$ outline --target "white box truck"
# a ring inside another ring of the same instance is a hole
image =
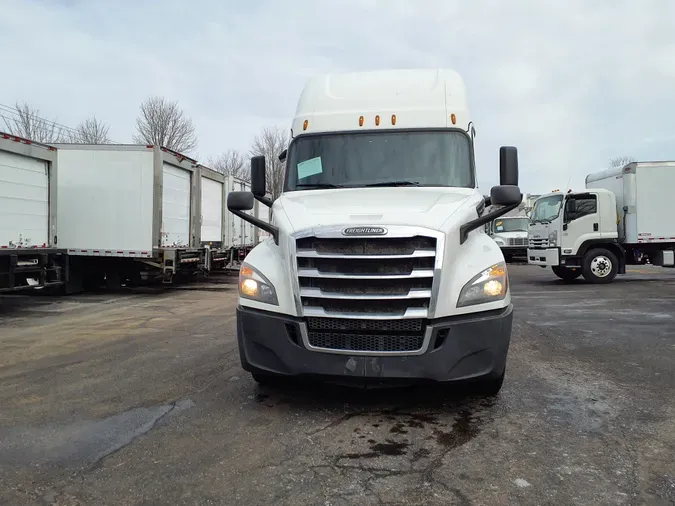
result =
[[[642,263],[649,259],[654,266],[675,267],[675,222],[671,195],[675,182],[675,161],[660,162],[638,162],[588,175],[586,179],[586,190],[578,192],[553,192],[537,198],[530,214],[528,264],[550,267],[559,278],[569,281],[582,275],[590,283],[609,283],[619,274],[625,274],[627,265]]]
[[[113,288],[123,284],[134,284],[153,279],[171,283],[175,275],[195,275],[204,265],[204,249],[197,238],[198,186],[196,161],[162,147],[147,145],[96,145],[56,144],[59,171],[57,205],[57,220],[60,224],[59,246],[67,250],[70,268],[68,283],[68,292],[98,287],[104,284]]]
[[[515,208],[523,201],[518,184],[517,150],[512,147],[500,148],[500,186],[493,187],[489,199],[479,193],[474,159],[474,128],[469,115],[463,79],[453,70],[387,70],[319,76],[308,81],[300,97],[291,131],[291,142],[280,156],[286,163],[283,192],[273,203],[265,194],[265,157],[251,158],[251,191],[230,192],[227,202],[230,212],[272,234],[249,252],[240,268],[237,328],[241,365],[258,381],[268,381],[276,375],[320,377],[363,382],[432,380],[445,383],[473,380],[483,394],[494,395],[500,390],[505,374],[513,311],[506,267],[501,249],[485,232],[484,225]],[[271,224],[244,214],[254,207],[254,200],[272,208]]]
[[[498,244],[502,251],[507,262],[511,262],[516,257],[520,257],[524,260],[527,253],[529,220],[527,216],[505,216],[495,219],[489,226],[488,232],[492,238]]]
[[[64,251],[58,247],[56,212],[57,178],[57,157],[55,148],[6,133],[0,132],[0,292],[11,292],[62,285],[67,267]]]

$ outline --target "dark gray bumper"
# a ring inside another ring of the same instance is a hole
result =
[[[287,375],[318,375],[346,379],[417,380],[452,381],[500,376],[505,368],[511,333],[513,309],[511,305],[503,309],[450,318],[427,321],[433,330],[427,351],[419,355],[393,356],[339,354],[307,350],[303,344],[300,328],[301,319],[241,307],[237,307],[237,334],[242,367],[249,372],[266,372]]]

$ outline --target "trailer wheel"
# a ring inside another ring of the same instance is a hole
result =
[[[556,276],[565,281],[571,281],[579,277],[582,273],[580,269],[576,268],[570,268],[562,266],[553,266],[552,269],[553,272]]]
[[[590,249],[583,258],[582,263],[582,275],[589,283],[600,284],[610,283],[616,276],[618,272],[619,262],[615,254],[604,248]]]

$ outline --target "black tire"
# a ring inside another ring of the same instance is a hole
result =
[[[553,266],[552,269],[553,272],[556,276],[565,281],[571,281],[578,278],[582,273],[580,269],[576,268],[570,268],[562,266]]]
[[[251,375],[255,382],[262,386],[268,386],[274,383],[279,381],[276,375],[257,372],[251,372]]]
[[[619,262],[615,254],[604,248],[596,248],[588,251],[584,256],[582,260],[582,274],[587,282],[595,284],[606,284],[611,282],[616,276],[618,272]]]
[[[505,371],[499,376],[481,380],[474,385],[474,392],[477,396],[484,397],[494,397],[498,395],[502,387],[505,376]]]

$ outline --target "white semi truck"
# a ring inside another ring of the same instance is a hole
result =
[[[550,267],[559,278],[569,281],[582,275],[590,283],[610,283],[617,275],[626,273],[626,265],[643,263],[648,259],[654,266],[675,267],[675,222],[672,210],[672,189],[675,185],[675,162],[639,162],[587,175],[585,191],[564,193],[554,192],[543,195],[536,200],[530,214],[528,264]]]
[[[503,382],[510,339],[513,310],[504,256],[483,226],[518,206],[523,198],[518,186],[517,150],[511,147],[500,148],[500,186],[493,187],[489,198],[477,190],[473,139],[475,131],[468,112],[464,81],[453,70],[386,70],[321,76],[309,80],[301,94],[291,129],[291,143],[279,157],[287,163],[282,195],[273,202],[265,195],[265,157],[251,158],[251,191],[229,193],[227,204],[231,212],[271,234],[251,251],[240,268],[237,331],[241,365],[261,383],[277,376],[318,376],[342,381],[433,380],[444,383],[472,379],[486,396],[498,393]],[[272,208],[271,224],[243,214],[254,207],[254,200]]]
[[[59,247],[56,216],[57,176],[57,156],[55,148],[9,134],[0,132],[0,292],[14,292],[62,285],[67,268],[65,252]]]

